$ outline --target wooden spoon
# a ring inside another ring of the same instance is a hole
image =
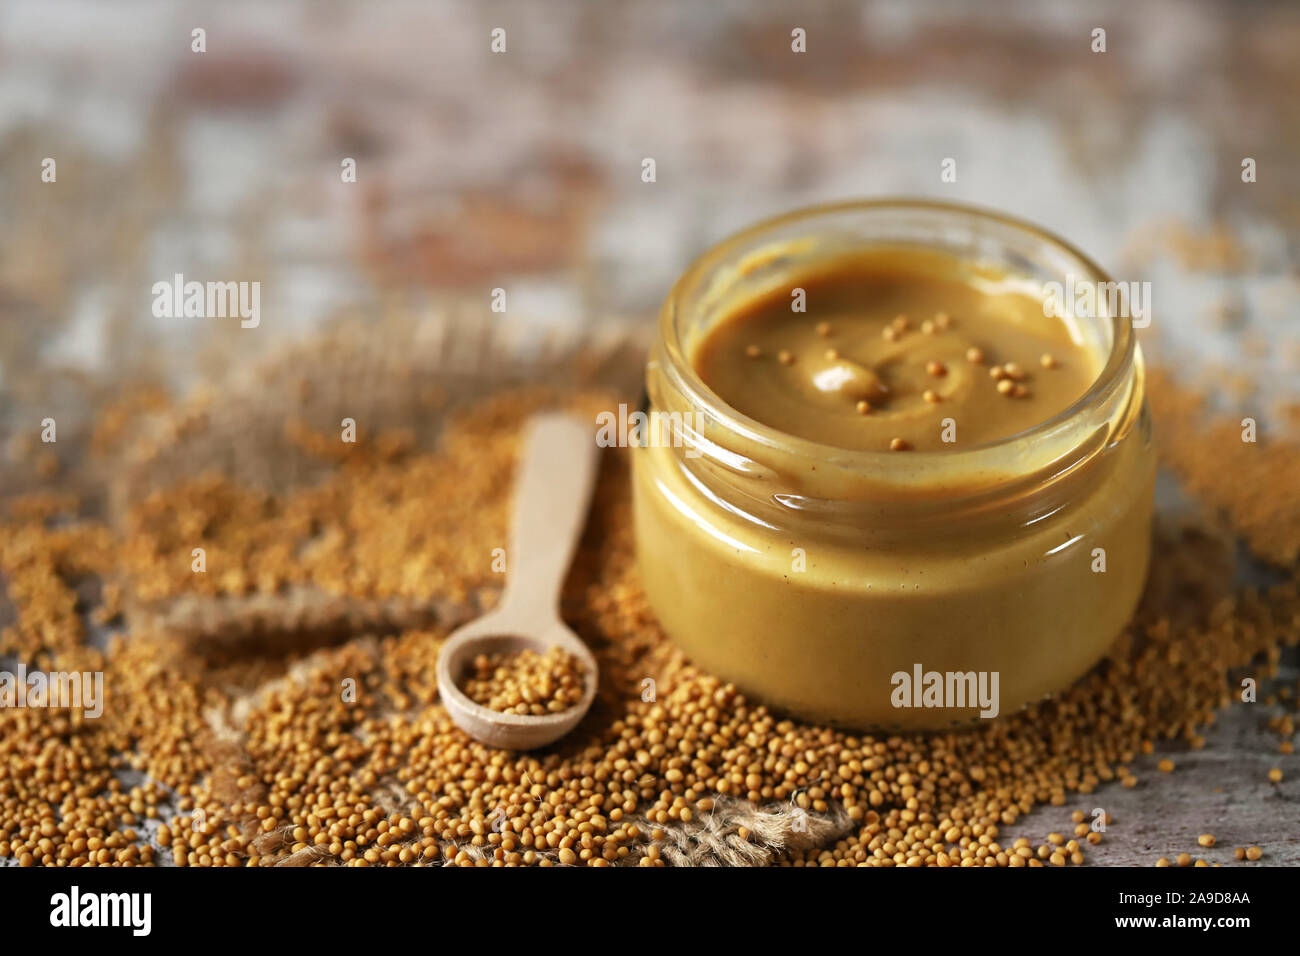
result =
[[[437,665],[437,678],[442,702],[457,725],[481,742],[505,749],[526,750],[548,745],[571,731],[587,712],[595,696],[598,666],[589,648],[559,617],[559,595],[578,539],[584,524],[596,472],[597,451],[592,426],[570,414],[548,413],[533,418],[525,440],[515,492],[511,546],[507,554],[509,572],[499,607],[455,631],[442,647]],[[508,714],[490,709],[468,698],[457,685],[477,655],[530,649],[540,654],[557,645],[578,658],[584,671],[582,700],[563,712],[539,716]]]

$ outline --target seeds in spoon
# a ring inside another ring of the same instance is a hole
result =
[[[581,700],[584,684],[582,665],[578,658],[556,645],[542,654],[526,649],[519,651],[477,655],[473,660],[471,672],[461,688],[470,699],[501,713],[537,716],[561,712],[575,705]]]

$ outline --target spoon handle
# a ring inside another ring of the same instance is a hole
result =
[[[511,546],[507,554],[507,580],[500,611],[524,622],[541,622],[558,617],[559,596],[577,542],[584,526],[598,461],[594,426],[571,414],[545,413],[533,418],[525,436],[515,488]]]

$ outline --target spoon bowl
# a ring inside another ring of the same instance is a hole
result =
[[[547,629],[524,634],[503,627],[507,622],[497,620],[496,614],[490,614],[456,631],[442,648],[437,665],[439,688],[443,703],[458,726],[483,743],[504,749],[529,750],[553,743],[573,730],[589,709],[595,697],[597,669],[595,658],[583,642],[568,628],[557,620]],[[583,673],[583,692],[579,702],[563,711],[539,716],[511,714],[493,710],[465,696],[459,685],[477,655],[531,650],[541,655],[557,645],[579,659]]]

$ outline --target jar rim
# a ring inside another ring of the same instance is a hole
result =
[[[760,445],[787,448],[855,470],[857,465],[877,469],[883,461],[899,463],[900,454],[887,450],[853,449],[808,439],[768,426],[740,412],[705,384],[686,353],[678,325],[682,297],[710,270],[724,263],[734,250],[770,232],[802,221],[842,213],[882,211],[948,213],[978,222],[994,223],[1051,247],[1077,264],[1087,280],[1101,284],[1115,281],[1095,261],[1059,235],[1019,218],[971,204],[903,197],[841,201],[808,206],[768,218],[727,236],[696,257],[674,284],[664,302],[659,321],[660,341],[666,352],[665,373],[693,406],[707,408],[718,423]],[[1125,384],[1137,359],[1136,337],[1129,317],[1112,313],[1109,355],[1089,387],[1066,408],[1025,430],[985,442],[956,448],[915,450],[906,455],[914,463],[942,461],[949,464],[1057,436],[1087,412],[1105,403],[1111,394]]]

